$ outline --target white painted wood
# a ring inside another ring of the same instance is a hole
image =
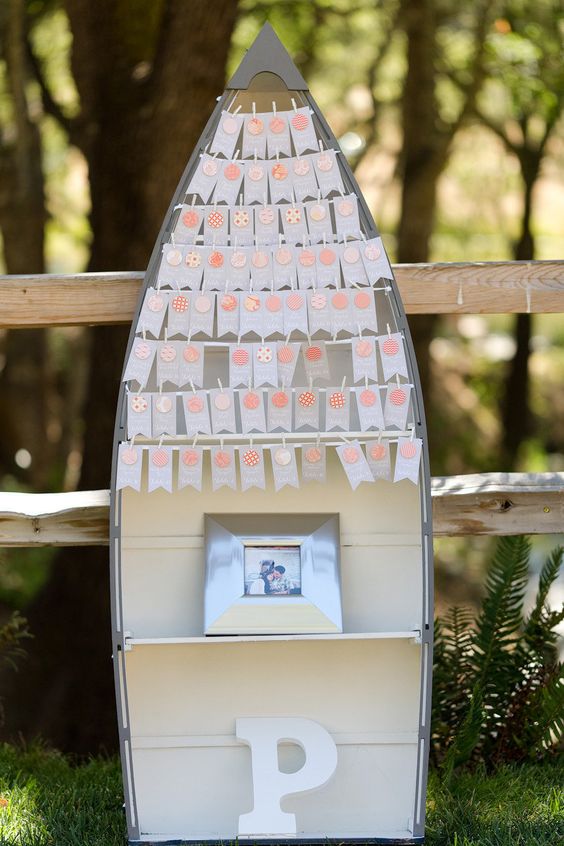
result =
[[[134,749],[156,749],[198,747],[216,747],[239,746],[243,744],[233,735],[197,735],[169,736],[145,736],[132,738],[132,745]],[[417,743],[418,737],[416,732],[351,732],[347,733],[334,733],[333,737],[336,745],[368,745],[397,744],[401,745]]]
[[[420,630],[404,631],[360,632],[338,634],[311,634],[263,635],[249,635],[202,637],[145,638],[127,637],[126,642],[129,646],[144,645],[202,644],[209,645],[227,643],[242,642],[295,641],[328,640],[405,639],[419,640],[421,635]]]

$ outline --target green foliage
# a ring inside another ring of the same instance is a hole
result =
[[[530,541],[524,537],[500,538],[487,576],[485,597],[477,620],[473,623],[468,612],[455,608],[444,619],[436,621],[436,635],[432,737],[432,754],[434,762],[448,775],[461,765],[482,763],[490,768],[504,762],[540,758],[550,753],[564,736],[564,665],[558,660],[556,627],[564,618],[564,608],[554,612],[547,607],[548,592],[559,574],[563,550],[559,547],[550,555],[541,572],[536,600],[529,616],[524,616],[523,603],[529,576]]]
[[[22,640],[31,636],[28,630],[26,619],[19,614],[16,610],[7,621],[7,622],[0,626],[0,664],[6,663],[14,669],[17,668],[16,662],[26,654],[21,644]]]

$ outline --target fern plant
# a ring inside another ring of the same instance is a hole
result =
[[[535,604],[526,618],[523,607],[529,575],[530,541],[524,537],[500,538],[487,575],[485,597],[476,621],[465,609],[453,608],[435,626],[434,687],[432,733],[432,756],[435,763],[449,775],[459,766],[481,762],[490,768],[505,761],[520,761],[548,754],[564,737],[564,665],[558,660],[556,627],[564,618],[564,608],[553,612],[546,605],[549,590],[559,573],[563,551],[561,547],[554,550],[542,569]]]
[[[27,626],[27,620],[16,611],[14,611],[7,621],[0,625],[0,666],[6,664],[13,669],[17,669],[17,661],[25,656],[25,651],[22,646],[22,641],[31,636]],[[4,715],[2,700],[0,697],[0,724],[2,724]]]

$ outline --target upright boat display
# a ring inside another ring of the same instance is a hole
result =
[[[268,23],[245,57],[216,106],[182,176],[153,250],[129,341],[117,414],[112,473],[111,540],[113,655],[129,843],[180,843],[221,841],[411,843],[423,842],[432,666],[432,539],[429,472],[422,398],[406,318],[383,245],[348,164],[303,79]]]

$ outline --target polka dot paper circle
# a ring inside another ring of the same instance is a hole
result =
[[[191,209],[185,212],[182,216],[182,222],[185,228],[192,229],[198,226],[200,222],[200,218],[198,213]]]
[[[243,228],[248,226],[250,222],[250,217],[248,212],[244,211],[236,210],[232,216],[233,224],[239,228]]]
[[[132,410],[137,413],[141,413],[147,410],[148,406],[148,402],[144,397],[138,396],[132,396],[130,405]]]
[[[201,264],[201,257],[198,252],[193,251],[189,251],[186,255],[185,259],[185,263],[187,267],[192,268],[198,268]]]
[[[256,355],[258,362],[263,363],[270,363],[273,358],[273,351],[271,347],[265,346],[259,346]]]

